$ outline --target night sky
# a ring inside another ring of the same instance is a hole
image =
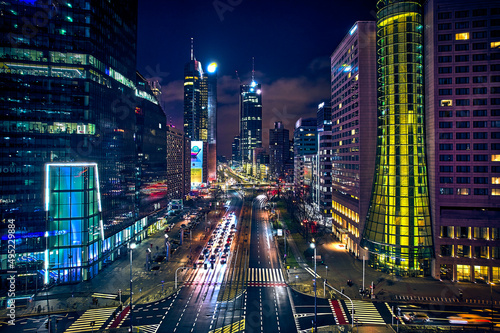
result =
[[[207,65],[214,61],[218,63],[218,155],[230,156],[233,137],[238,134],[238,101],[239,83],[235,71],[237,71],[243,83],[249,83],[252,69],[252,57],[255,57],[255,80],[262,84],[263,98],[263,146],[268,148],[268,129],[273,127],[274,122],[281,120],[292,135],[295,122],[299,117],[314,117],[318,103],[323,100],[329,100],[330,84],[329,57],[338,44],[356,21],[375,20],[375,0],[334,1],[330,0],[289,1],[273,0],[184,0],[180,1],[166,0],[139,0],[138,45],[138,70],[147,78],[158,77],[162,86],[162,104],[170,122],[178,128],[182,128],[183,118],[183,67],[190,57],[190,38],[194,37],[194,51],[196,59],[201,61],[205,71]]]

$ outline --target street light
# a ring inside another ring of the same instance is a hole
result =
[[[313,250],[314,248],[314,259],[313,257],[314,263],[314,292],[315,298],[314,309],[315,313],[314,322],[314,332],[317,332],[317,280],[316,282],[317,278],[316,268],[317,270],[316,263],[316,247],[314,242],[310,244],[310,246]]]
[[[131,333],[133,329],[132,325],[133,319],[133,304],[132,297],[133,293],[132,284],[132,265],[133,259],[132,255],[133,251],[132,250],[136,248],[136,244],[130,242],[129,245],[130,268],[130,329],[129,329]]]

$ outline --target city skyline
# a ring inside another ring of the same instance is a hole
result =
[[[231,142],[238,131],[236,127],[225,125],[238,121],[238,99],[240,83],[236,74],[237,70],[242,84],[251,83],[252,57],[255,57],[255,78],[263,86],[263,144],[267,146],[269,129],[274,128],[274,121],[282,121],[286,128],[292,128],[299,117],[314,117],[318,101],[329,98],[330,81],[329,58],[335,47],[356,20],[375,20],[375,2],[361,0],[343,4],[318,2],[306,7],[299,1],[270,3],[261,1],[251,2],[240,1],[238,5],[216,9],[223,1],[211,2],[201,5],[191,1],[166,5],[140,2],[138,28],[138,70],[148,78],[158,77],[163,90],[162,102],[168,121],[178,128],[182,128],[183,88],[183,67],[190,54],[190,39],[194,37],[194,53],[204,66],[203,71],[211,62],[218,62],[219,142],[220,155],[231,156]],[[328,16],[332,11],[342,11],[346,14],[333,22]],[[178,19],[187,15],[195,18],[189,22]],[[164,31],[177,31],[166,35]],[[269,29],[276,33],[269,34]]]

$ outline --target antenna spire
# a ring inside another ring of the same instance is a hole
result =
[[[255,73],[255,66],[254,57],[252,57],[252,82],[254,81]]]
[[[194,60],[194,42],[192,37],[191,40],[191,60]]]

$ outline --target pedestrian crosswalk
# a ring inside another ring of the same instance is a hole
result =
[[[363,301],[359,300],[352,300],[353,305],[354,309],[354,323],[358,322],[360,324],[377,324],[384,325],[386,324],[379,312],[375,306],[372,302]],[[345,304],[348,309],[350,315],[352,316],[352,308],[350,302],[346,302]]]
[[[115,294],[93,293],[91,296],[94,298],[100,298],[111,299],[115,299],[119,296]]]
[[[76,332],[95,331],[99,331],[103,325],[110,317],[117,308],[115,307],[107,307],[109,308],[104,308],[90,309],[84,312],[65,332],[68,333]]]
[[[134,326],[134,331],[136,328],[138,332],[152,333],[156,333],[157,332],[160,325],[161,324],[154,324],[152,325],[148,325]]]
[[[245,319],[243,319],[228,325],[224,326],[224,327],[209,331],[209,333],[234,333],[242,331],[246,330],[245,329]]]
[[[309,267],[306,266],[305,269],[308,273],[310,273],[313,277],[317,278],[321,278],[320,277],[316,272],[315,274],[314,270]]]
[[[248,280],[248,286],[271,287],[286,286],[286,284],[281,269],[263,268],[249,268],[248,273],[247,282]]]

